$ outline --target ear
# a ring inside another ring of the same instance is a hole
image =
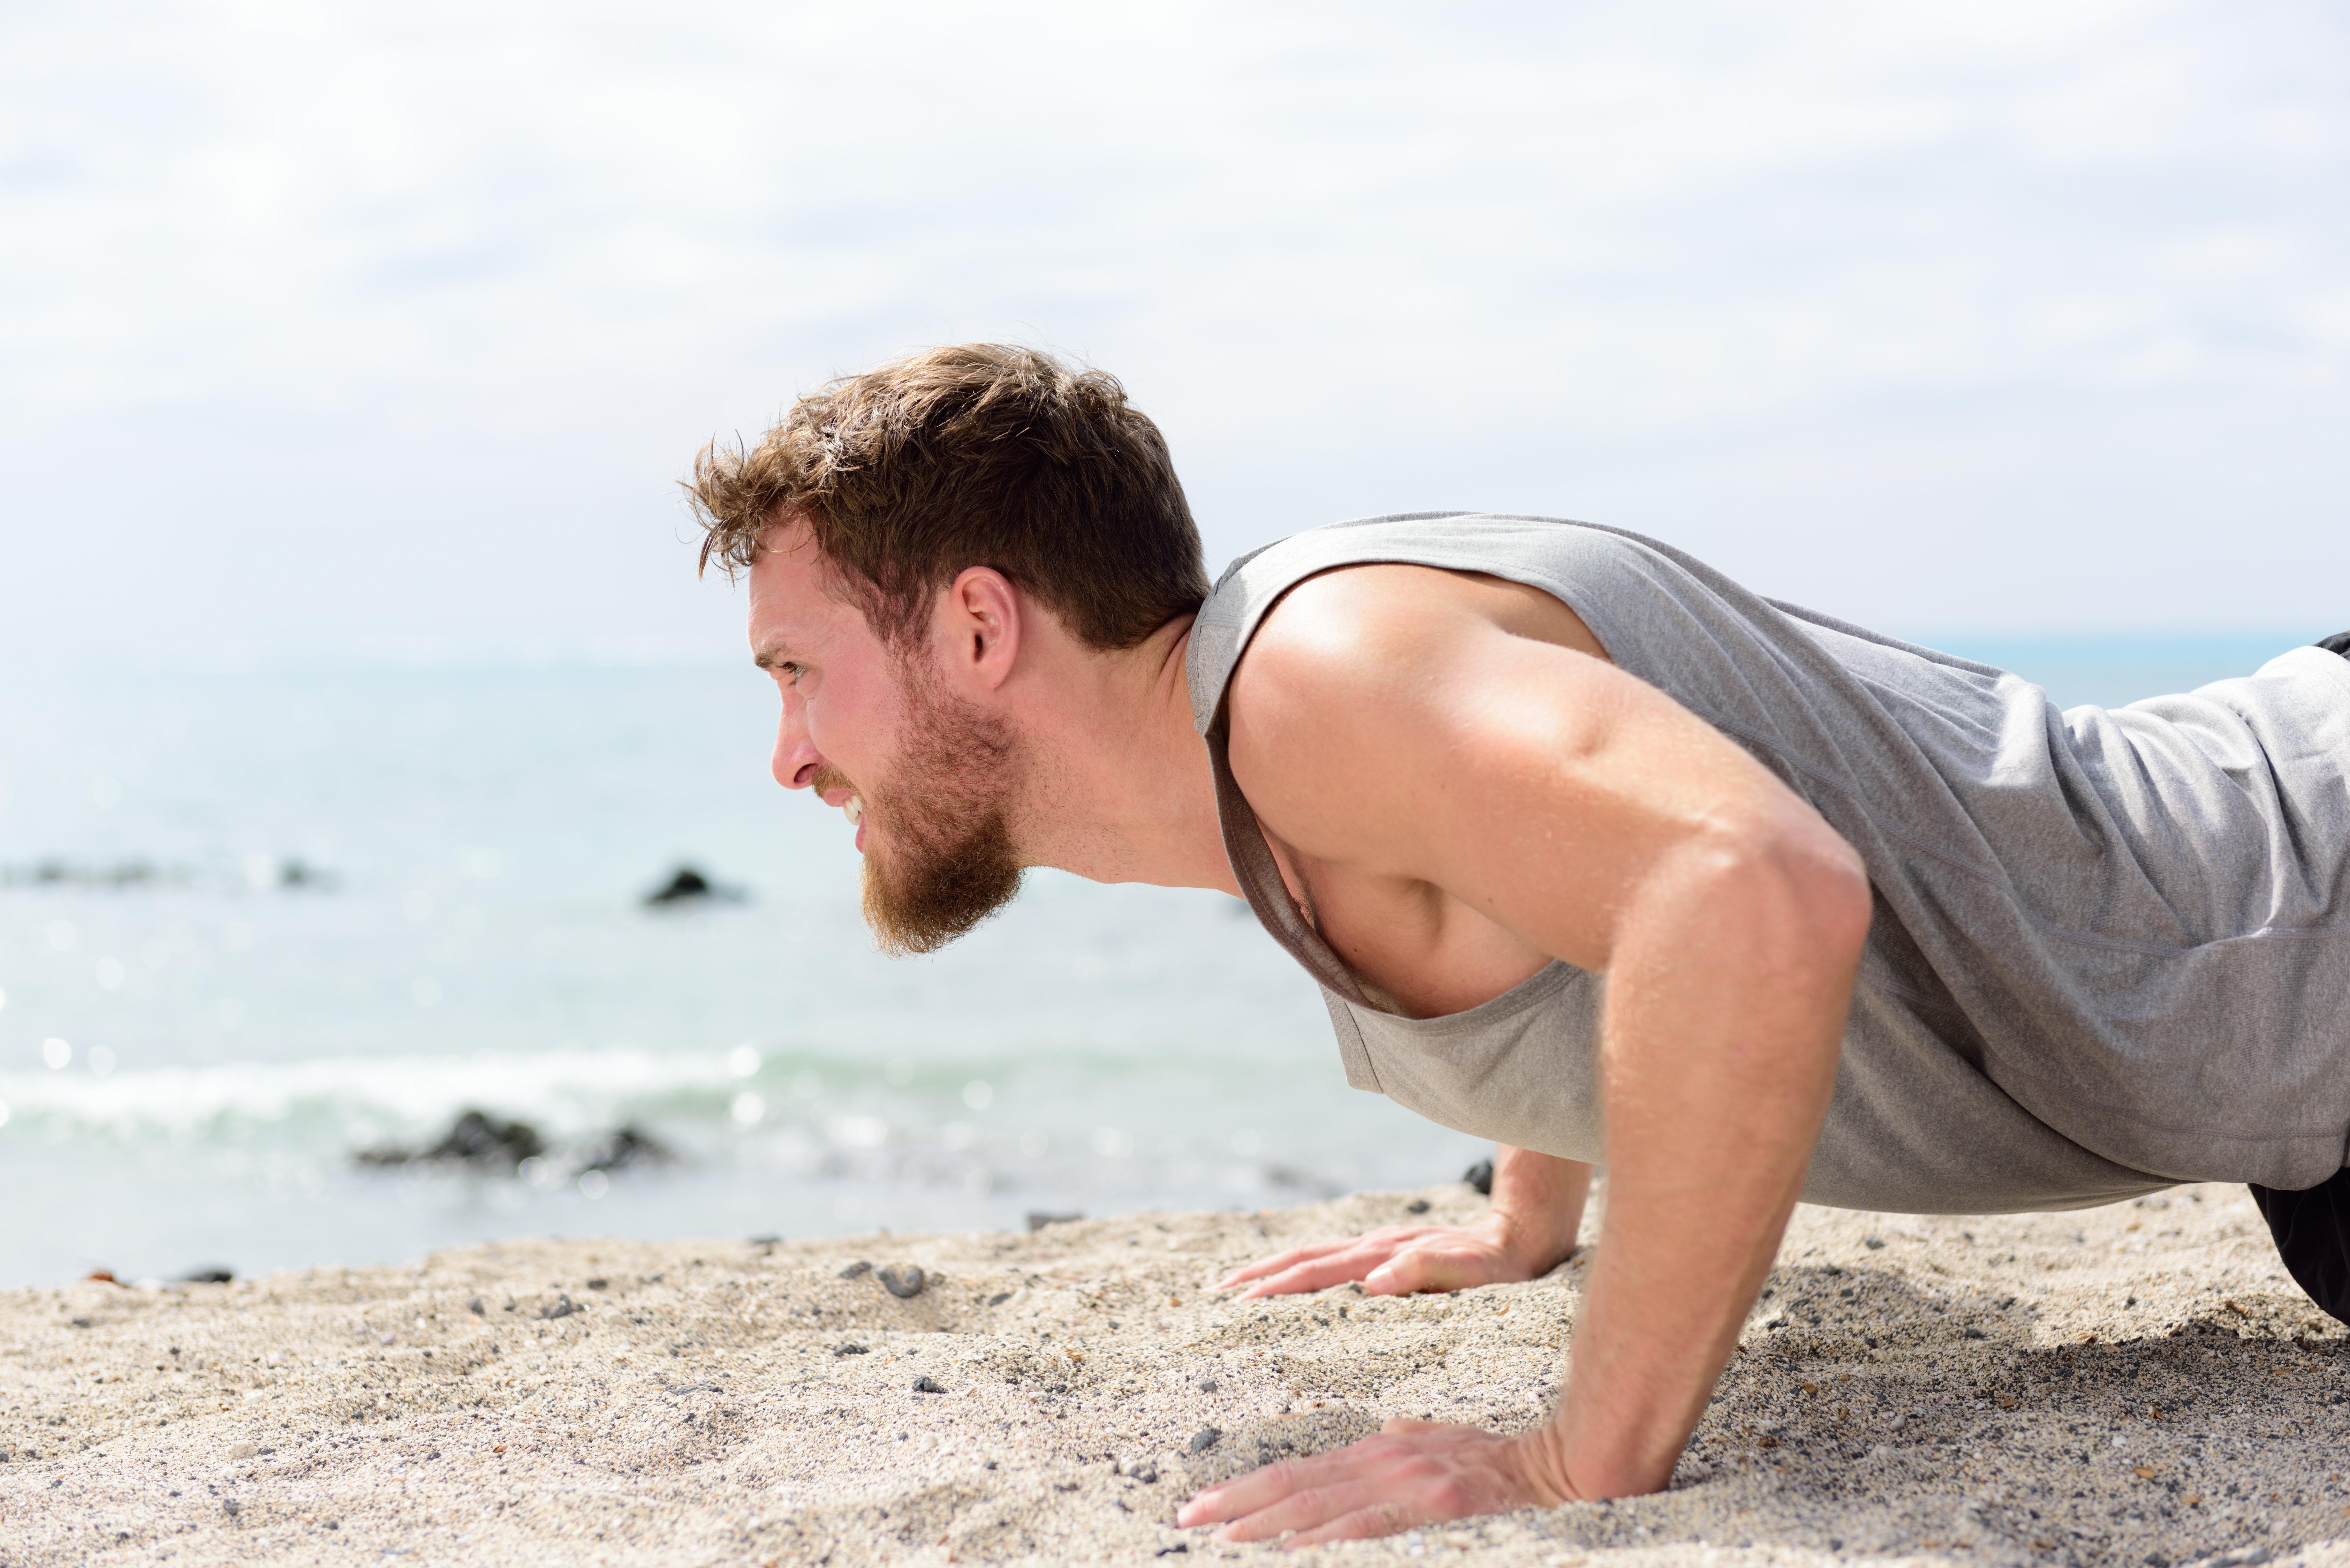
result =
[[[952,689],[972,695],[995,691],[1009,678],[1018,655],[1023,628],[1021,597],[1006,577],[991,567],[970,567],[962,572],[942,596],[933,627],[942,672]]]

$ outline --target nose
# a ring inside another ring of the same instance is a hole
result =
[[[771,763],[771,772],[778,784],[788,789],[809,788],[824,760],[821,753],[810,740],[800,704],[785,701]]]

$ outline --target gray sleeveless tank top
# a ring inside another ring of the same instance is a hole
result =
[[[1342,523],[1298,535],[1233,563],[1194,622],[1187,665],[1196,722],[1211,744],[1227,854],[1258,918],[1321,984],[1350,1083],[1463,1132],[1577,1160],[1605,1158],[1596,1040],[1605,978],[1559,962],[1472,1011],[1417,1020],[1378,1007],[1295,906],[1226,757],[1223,693],[1254,629],[1288,587],[1345,565],[1402,563],[1487,574],[1548,591],[1578,614],[1619,669],[1663,691],[1750,753],[1811,805],[1865,857],[1877,903],[1826,1120],[1803,1192],[1806,1201],[1860,1210],[1970,1213],[2093,1206],[2186,1180],[2225,1180],[2306,1189],[2344,1168],[2350,1132],[2350,661],[2316,648],[2285,652],[2253,675],[2114,710],[2057,710],[2027,680],[1758,597],[1670,547],[1617,530],[1550,518],[1427,513]]]

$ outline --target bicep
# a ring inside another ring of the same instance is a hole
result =
[[[1589,653],[1508,631],[1473,609],[1432,595],[1419,604],[1318,604],[1252,650],[1233,685],[1232,762],[1267,826],[1305,854],[1369,874],[1430,883],[1549,954],[1586,968],[1605,969],[1621,927],[1647,894],[1764,835],[1831,832],[1803,802],[1743,751],[1661,691]]]

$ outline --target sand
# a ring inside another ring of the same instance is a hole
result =
[[[412,1267],[317,1270],[226,1285],[145,1290],[94,1282],[0,1297],[0,1563],[859,1564],[1262,1560],[1170,1522],[1190,1489],[1273,1458],[1343,1444],[1398,1413],[1522,1427],[1548,1410],[1586,1264],[1531,1283],[1396,1301],[1353,1290],[1239,1305],[1203,1290],[1226,1267],[1277,1246],[1405,1219],[1412,1194],[1383,1194],[1261,1214],[1149,1214],[1006,1234],[878,1237],[780,1243],[528,1241],[444,1252]],[[1351,1563],[1461,1555],[1501,1564],[1877,1563],[2350,1563],[2350,1349],[2289,1282],[2242,1189],[2206,1187],[2074,1215],[1946,1220],[1799,1210],[1766,1299],[1668,1493],[1503,1517],[1299,1554]],[[1425,1191],[1433,1220],[1466,1219],[1482,1200],[1457,1185]],[[921,1293],[901,1300],[857,1262],[927,1272]]]

